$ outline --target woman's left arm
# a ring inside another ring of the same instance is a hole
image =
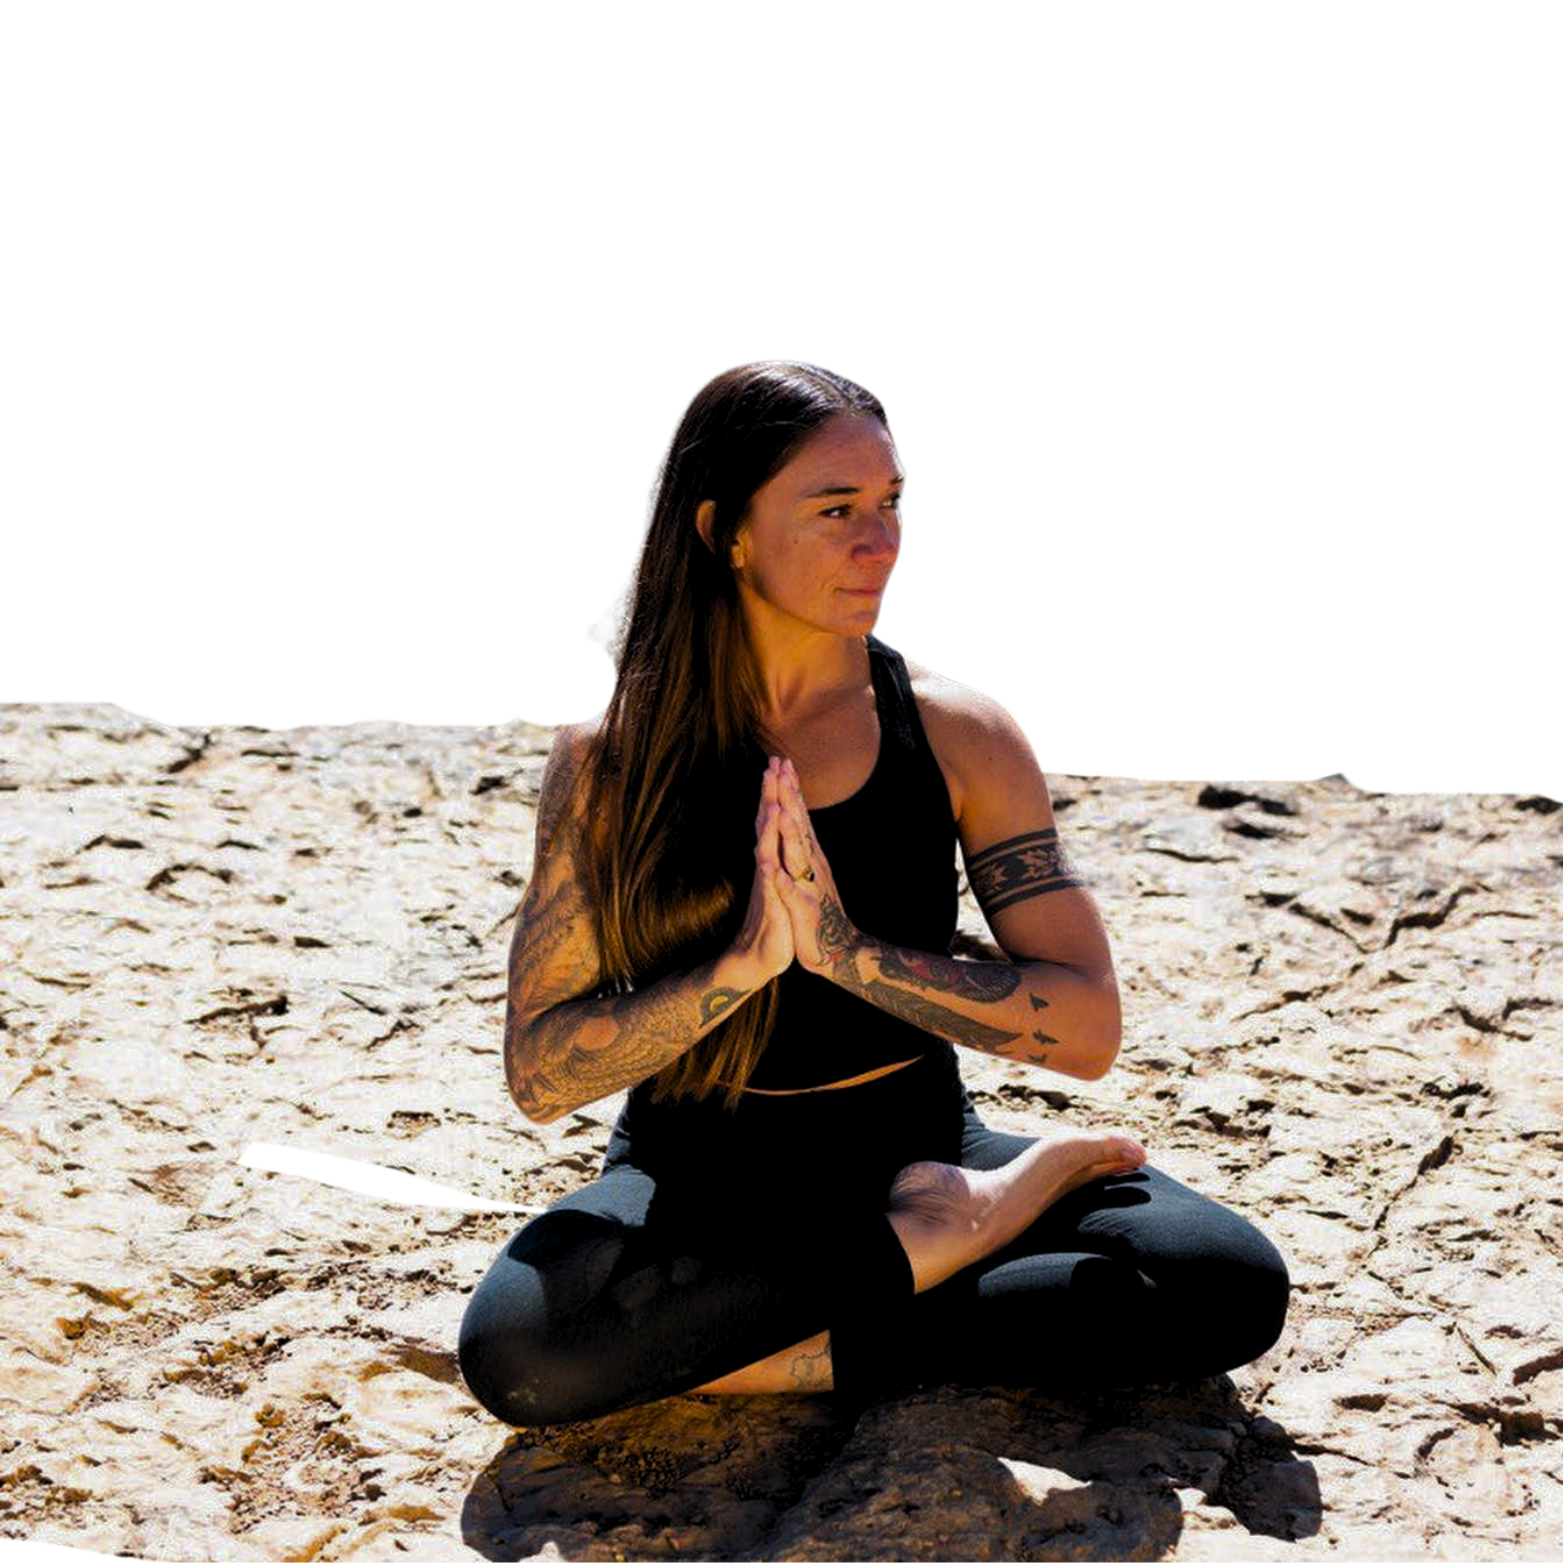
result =
[[[822,962],[812,969],[879,1007],[955,1044],[1051,1069],[1079,1079],[1097,1080],[1108,1072],[1118,1052],[1120,1029],[1116,983],[1110,986],[1071,966],[1045,960],[979,961],[912,950],[848,929],[836,947],[821,941]]]
[[[969,882],[1007,961],[974,961],[892,945],[851,925],[811,828],[794,770],[782,763],[783,828],[783,897],[793,918],[798,962],[872,1003],[951,1042],[1091,1080],[1106,1075],[1122,1039],[1119,994],[1106,932],[1089,892],[1074,871],[1059,840],[1045,779],[1020,729],[996,703],[952,685],[955,694],[925,714],[925,723],[950,786]]]

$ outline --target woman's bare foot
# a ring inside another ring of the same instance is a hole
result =
[[[933,1161],[913,1163],[899,1173],[891,1186],[889,1218],[911,1261],[916,1291],[922,1292],[1008,1244],[1054,1201],[1090,1180],[1139,1168],[1147,1157],[1142,1145],[1118,1132],[1058,1129],[1042,1137],[1005,1166],[983,1172]]]
[[[1135,1139],[1113,1132],[1058,1129],[1041,1137],[1010,1163],[985,1172],[937,1162],[917,1162],[903,1169],[892,1183],[888,1217],[911,1261],[916,1292],[924,1291],[1012,1241],[1050,1204],[1088,1181],[1141,1167],[1147,1154]],[[829,1390],[833,1382],[828,1331],[699,1387],[698,1394],[752,1394]]]

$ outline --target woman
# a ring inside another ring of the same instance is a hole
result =
[[[630,605],[612,701],[599,723],[560,731],[543,778],[534,869],[512,944],[504,1055],[510,1094],[539,1123],[629,1087],[598,1181],[562,1200],[508,1243],[468,1304],[458,1350],[468,1387],[497,1417],[520,1426],[572,1420],[686,1391],[747,1392],[830,1387],[860,1397],[918,1381],[1118,1384],[1207,1375],[1254,1359],[1279,1337],[1289,1286],[1280,1255],[1247,1221],[1153,1169],[1126,1135],[1059,1130],[1034,1140],[987,1130],[963,1091],[953,1049],[961,1045],[1091,1080],[1107,1072],[1120,1046],[1120,1002],[1103,923],[1059,844],[1047,787],[1024,736],[995,702],[907,662],[871,635],[899,546],[902,475],[882,405],[859,386],[813,366],[770,362],[722,373],[690,404],[666,458]],[[954,958],[958,846],[1004,962]]]

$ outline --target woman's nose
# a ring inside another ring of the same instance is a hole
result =
[[[866,558],[894,557],[899,549],[899,526],[894,518],[875,515],[867,518],[854,543],[854,554]]]

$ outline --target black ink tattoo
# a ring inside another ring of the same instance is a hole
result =
[[[817,925],[817,938],[821,955],[825,961],[835,963],[850,952],[856,941],[856,932],[837,900],[828,895],[822,899]]]
[[[941,957],[887,947],[881,955],[880,970],[885,977],[979,1003],[999,1003],[1011,997],[1021,984],[1021,973],[1014,965],[997,962],[956,961],[951,957]]]
[[[1038,1031],[1033,1031],[1031,1034],[1034,1039],[1045,1046],[1059,1046],[1059,1039]]]
[[[704,990],[711,969],[704,968],[685,977],[669,976],[640,991],[574,1000],[542,1013],[531,1023],[529,1049],[532,1059],[513,1092],[519,1105],[529,1113],[545,1112],[562,1102],[588,1103],[650,1077],[685,1052],[713,1022],[748,995],[737,989]]]
[[[533,874],[517,916],[510,954],[504,1053],[507,1082],[513,1098],[526,1114],[546,1123],[575,1105],[593,1101],[651,1076],[685,1052],[700,1036],[747,996],[746,990],[711,986],[714,968],[707,966],[681,977],[667,977],[639,991],[606,992],[595,933],[595,912],[580,848],[585,825],[580,783],[582,747],[562,734],[549,758],[539,801]]]
[[[930,1000],[874,979],[863,986],[862,996],[891,1013],[937,1035],[989,1052],[997,1052],[1008,1043],[1018,1040],[1020,1033],[1004,1030],[970,1018]]]
[[[842,983],[870,1003],[920,1028],[947,1039],[990,1052],[999,1053],[1006,1045],[1019,1039],[1020,1032],[1007,1031],[970,1018],[922,996],[877,979],[862,982],[855,979]]]
[[[532,875],[516,919],[509,955],[504,1051],[506,1074],[512,1095],[526,1111],[540,1110],[543,1097],[553,1088],[547,1072],[534,1070],[531,1049],[523,1049],[519,1015],[536,1013],[599,988],[603,977],[596,955],[592,908],[574,850],[579,838],[581,751],[566,732],[560,734],[548,759],[539,799]]]
[[[1049,1001],[1039,995],[1031,994],[1030,999],[1033,1009],[1039,1011],[1049,1007]]]
[[[1059,889],[1083,887],[1086,882],[1074,872],[1054,829],[1019,835],[985,849],[966,860],[968,878],[977,901],[988,918],[1020,901]]]
[[[796,1389],[800,1391],[812,1391],[830,1389],[832,1382],[831,1376],[832,1364],[828,1334],[815,1351],[800,1348],[788,1365],[788,1371]]]
[[[703,996],[700,1006],[701,1023],[704,1025],[720,1018],[747,996],[748,990],[736,988],[717,988],[711,990]]]

